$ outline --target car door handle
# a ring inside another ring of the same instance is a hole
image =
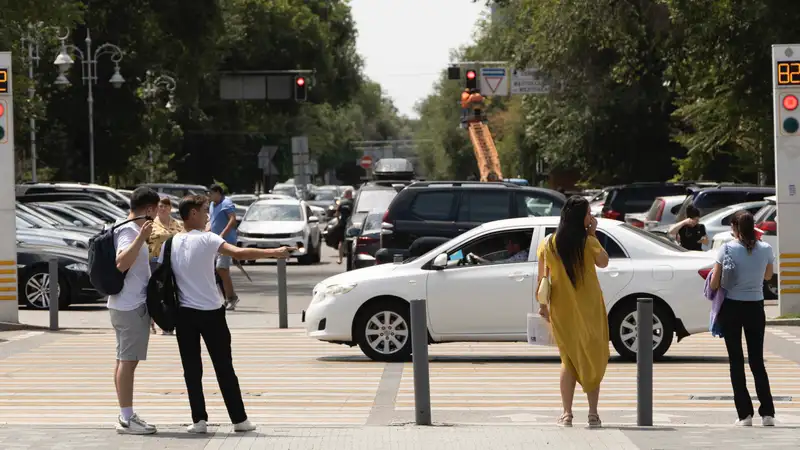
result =
[[[514,279],[518,281],[521,281],[532,276],[532,274],[530,273],[520,272],[516,272],[508,275],[509,280],[510,279]]]
[[[618,268],[607,268],[606,272],[610,277],[614,278],[620,275],[620,272]]]

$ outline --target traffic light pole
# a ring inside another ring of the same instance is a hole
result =
[[[778,236],[778,248],[774,249],[776,256],[775,272],[778,276],[779,286],[779,310],[781,315],[792,314],[800,314],[800,235],[792,231],[800,221],[800,196],[797,191],[800,169],[800,100],[800,45],[772,45],[772,73],[774,116],[774,130],[777,204],[782,225],[781,232]]]
[[[0,301],[0,322],[18,323],[17,272],[15,230],[16,211],[15,196],[14,124],[14,114],[12,72],[12,52],[0,52],[0,236],[5,242],[0,243]]]

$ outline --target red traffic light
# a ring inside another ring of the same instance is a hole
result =
[[[469,70],[466,74],[467,79],[471,80],[476,78],[476,72],[473,70]]]
[[[305,78],[301,77],[299,77],[296,79],[296,83],[297,85],[302,87],[303,86],[307,83],[306,82]]]
[[[797,97],[793,95],[788,95],[784,97],[782,102],[785,109],[791,111],[795,110],[798,106],[799,102]]]
[[[3,116],[5,111],[5,107],[3,103],[0,103],[0,117],[2,117]]]

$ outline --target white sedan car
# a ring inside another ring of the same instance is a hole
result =
[[[250,206],[244,216],[238,229],[238,245],[242,247],[275,248],[286,246],[293,246],[299,248],[292,256],[297,257],[299,264],[311,264],[320,262],[321,256],[321,233],[318,225],[319,219],[305,202],[294,199],[275,199],[271,200],[259,200]]]
[[[395,264],[386,264],[343,273],[324,280],[314,288],[312,301],[303,316],[309,336],[320,340],[358,346],[372,360],[389,361],[407,360],[410,354],[409,299],[427,299],[428,329],[432,342],[481,341],[526,341],[527,313],[534,311],[537,271],[536,250],[543,239],[556,230],[559,217],[528,217],[487,223],[461,235],[418,258]],[[654,356],[659,357],[665,354],[677,333],[678,340],[691,334],[708,331],[709,302],[703,298],[704,281],[714,262],[710,253],[687,251],[674,243],[618,221],[599,218],[597,236],[610,255],[609,267],[597,269],[609,314],[610,338],[617,352],[626,359],[634,359],[637,343],[637,298],[654,298]],[[508,242],[515,242],[526,252],[509,259],[515,246],[507,247]],[[471,253],[496,262],[475,265]]]

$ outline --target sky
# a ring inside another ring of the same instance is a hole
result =
[[[477,22],[487,9],[483,0],[475,3],[470,0],[351,0],[352,13],[358,30],[357,48],[365,63],[365,74],[374,81],[380,83],[385,93],[391,98],[401,114],[414,118],[419,117],[414,110],[415,104],[429,95],[442,70],[447,67],[451,50],[472,43]]]

